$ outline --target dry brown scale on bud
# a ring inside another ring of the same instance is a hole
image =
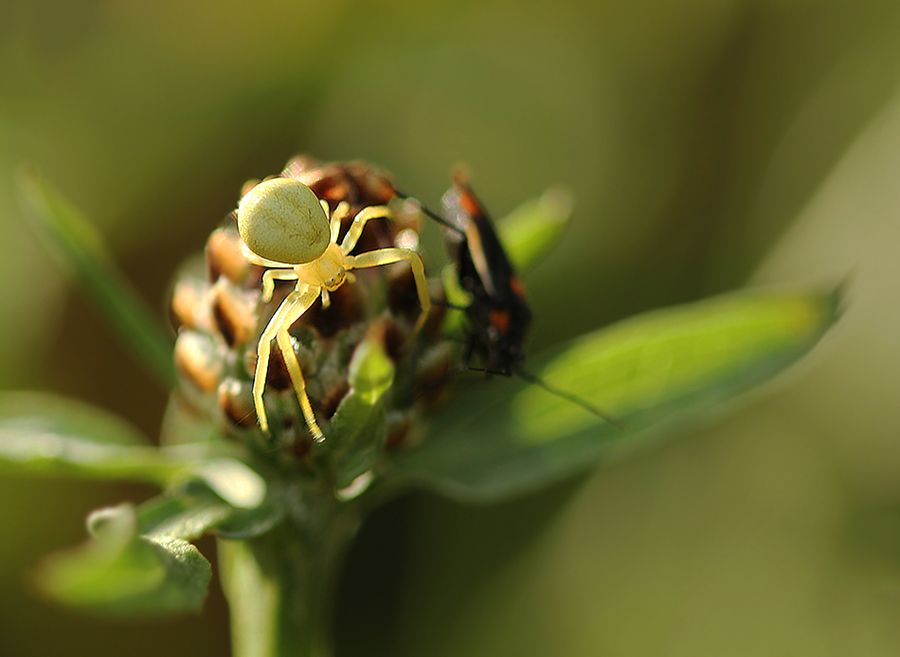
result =
[[[208,278],[186,274],[176,283],[171,309],[179,332],[174,358],[184,383],[183,393],[197,411],[214,414],[222,432],[269,453],[275,447],[282,456],[305,459],[313,444],[283,358],[277,349],[272,350],[265,382],[265,401],[271,436],[260,431],[252,391],[260,333],[295,285],[297,280],[277,280],[271,301],[261,301],[263,268],[246,257],[233,212],[222,226],[211,233],[205,252]],[[330,292],[331,304],[323,309],[321,298],[289,328],[292,345],[306,382],[306,391],[316,417],[326,426],[349,389],[348,366],[358,344],[365,338],[376,340],[395,365],[394,383],[387,394],[388,433],[385,447],[395,449],[417,442],[418,414],[441,393],[439,383],[454,366],[454,347],[439,335],[444,306],[434,303],[423,329],[416,335],[414,330],[420,311],[415,282],[408,261],[354,271],[355,281]],[[322,164],[304,155],[291,161],[279,176],[304,182],[334,212],[341,202],[349,204],[337,241],[342,240],[358,211],[371,206],[390,206],[391,217],[368,220],[352,255],[390,247],[416,248],[423,218],[416,205],[400,199],[388,175],[363,162]],[[428,283],[430,299],[443,299],[441,283],[432,275]],[[254,183],[246,184],[243,195],[253,189]]]

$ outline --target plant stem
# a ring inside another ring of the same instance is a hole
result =
[[[332,613],[339,566],[346,550],[360,523],[358,515],[354,509],[343,507],[333,497],[329,503],[312,507],[316,509],[315,518],[306,517],[301,525],[287,521],[263,535],[247,540],[219,540],[221,578],[230,608],[233,657],[332,657]]]

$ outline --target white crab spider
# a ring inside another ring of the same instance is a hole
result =
[[[305,381],[289,336],[289,329],[321,296],[323,308],[330,304],[329,292],[335,291],[346,281],[356,280],[350,270],[377,266],[405,260],[410,262],[422,310],[414,329],[414,335],[422,328],[431,306],[422,260],[414,251],[400,248],[385,248],[350,256],[368,220],[391,216],[386,206],[366,206],[355,217],[342,243],[337,244],[341,221],[349,214],[349,204],[341,202],[330,217],[328,203],[319,200],[308,186],[291,178],[273,178],[257,185],[241,199],[237,214],[238,226],[246,257],[252,262],[268,268],[262,279],[262,301],[267,302],[273,297],[275,280],[297,280],[296,286],[277,309],[260,337],[253,387],[253,398],[260,426],[265,433],[269,432],[263,397],[272,339],[276,342],[283,356],[307,425],[315,441],[324,441],[324,434],[318,425],[307,395]]]

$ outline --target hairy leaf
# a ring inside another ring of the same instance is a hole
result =
[[[202,604],[211,575],[210,563],[188,542],[171,534],[159,533],[152,535],[139,534],[136,511],[127,504],[95,512],[88,521],[92,539],[83,547],[51,557],[43,564],[38,574],[38,583],[43,591],[58,601],[93,612],[121,616],[142,615],[163,615],[198,611]]]

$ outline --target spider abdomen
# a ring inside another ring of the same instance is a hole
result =
[[[319,200],[309,187],[298,181],[287,178],[274,178],[258,184],[241,199],[238,210],[238,227],[242,240],[251,251],[259,256],[279,263],[296,264],[312,262],[322,255],[330,243],[330,231],[329,220]]]

